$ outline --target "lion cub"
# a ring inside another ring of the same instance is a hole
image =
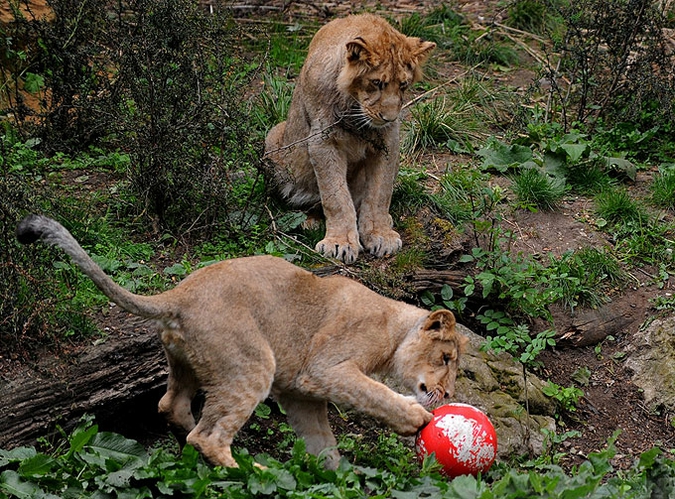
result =
[[[421,78],[421,66],[435,46],[432,42],[405,36],[397,31],[383,18],[368,13],[331,21],[317,32],[310,44],[307,57],[297,81],[287,119],[270,130],[266,139],[266,153],[272,180],[283,197],[292,205],[312,211],[323,211],[326,223],[326,235],[316,246],[317,251],[350,264],[356,260],[361,247],[379,257],[397,252],[402,244],[399,234],[393,230],[389,209],[394,184],[399,168],[399,115],[402,108],[406,89]]]
[[[378,419],[402,435],[412,435],[433,417],[426,409],[453,395],[459,357],[468,339],[456,332],[454,314],[445,310],[430,312],[380,296],[359,283],[341,276],[321,278],[277,257],[261,256],[233,259],[199,269],[170,290],[155,296],[137,296],[117,284],[101,270],[63,226],[48,217],[29,215],[17,226],[17,239],[26,245],[39,239],[62,248],[111,300],[131,313],[157,321],[169,368],[168,389],[158,405],[177,435],[183,436],[214,464],[236,467],[230,448],[233,438],[259,404],[271,393],[287,412],[289,422],[312,454],[324,453],[326,467],[335,468],[340,458],[327,417],[327,402],[348,406]],[[415,395],[406,398],[367,376],[372,373],[391,374]],[[191,412],[191,401],[200,387],[205,393],[205,403],[198,423]]]

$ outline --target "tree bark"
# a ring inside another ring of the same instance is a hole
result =
[[[68,432],[84,414],[93,414],[97,420],[109,421],[115,427],[115,414],[121,405],[135,400],[145,406],[152,405],[154,409],[146,408],[142,412],[157,410],[156,405],[166,383],[167,370],[163,350],[153,324],[128,315],[122,326],[115,328],[104,342],[90,346],[76,356],[46,358],[33,367],[25,367],[9,381],[0,380],[0,449],[33,444],[37,438],[52,435],[58,425]],[[139,414],[138,418],[146,418],[148,414]]]
[[[613,303],[608,304],[595,309],[583,310],[571,317],[571,321],[563,320],[555,321],[556,330],[560,333],[558,342],[565,345],[580,347],[598,344],[611,335],[621,335],[631,328],[634,322],[643,320],[643,318],[629,307],[622,306],[626,298],[622,298]]]

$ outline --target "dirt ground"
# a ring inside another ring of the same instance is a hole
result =
[[[669,422],[675,415],[662,411],[654,411],[646,407],[639,389],[632,382],[632,373],[622,362],[623,354],[639,334],[641,326],[655,313],[650,300],[669,291],[649,285],[653,268],[633,272],[631,287],[614,296],[607,313],[631,317],[623,329],[600,343],[580,347],[562,343],[554,349],[541,355],[543,366],[537,374],[562,386],[571,386],[574,382],[572,376],[582,365],[590,370],[591,376],[576,412],[563,414],[558,421],[561,431],[579,430],[583,437],[565,441],[561,447],[568,455],[563,459],[566,465],[576,464],[591,452],[604,448],[608,438],[618,429],[621,433],[617,442],[618,454],[615,460],[616,467],[627,467],[639,453],[658,445],[668,449],[675,447],[675,429]],[[562,208],[552,213],[517,211],[505,221],[518,235],[513,249],[529,254],[560,254],[564,251],[590,245],[598,247],[613,246],[606,234],[594,230],[591,220],[592,206],[590,200],[578,197],[565,198]],[[263,18],[272,12],[290,22],[311,18],[319,20],[326,17],[362,9],[365,4],[394,16],[428,11],[437,6],[437,2],[412,0],[374,2],[248,2],[242,5],[240,16],[259,16]],[[253,453],[275,447],[283,433],[279,431],[279,419],[273,414],[271,419],[256,418],[239,435],[237,444],[247,447]],[[135,419],[143,412],[148,412],[148,420],[129,436],[164,436],[164,426],[154,418],[156,400],[148,400],[148,408],[122,408],[105,423],[115,430],[115,421],[125,420],[124,411],[132,412]],[[483,24],[501,20],[500,2],[456,0],[457,8],[476,23]],[[379,427],[375,422],[344,418],[334,410],[332,420],[338,432],[373,436]],[[129,326],[126,314],[109,314],[99,319],[111,338]],[[500,75],[504,83],[517,87],[529,84],[530,73],[516,72],[511,75]],[[7,380],[18,369],[15,360],[0,357],[0,375]],[[572,319],[570,311],[557,311],[555,317],[559,333],[564,334]],[[642,172],[631,189],[640,189],[649,179],[650,172]],[[446,74],[454,74],[458,68],[444,68]],[[276,428],[270,434],[265,428]],[[444,158],[436,164],[447,163]]]

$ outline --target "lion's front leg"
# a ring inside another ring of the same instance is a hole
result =
[[[304,374],[299,381],[299,388],[314,397],[323,398],[339,405],[346,405],[371,416],[387,425],[400,435],[413,435],[424,425],[430,421],[434,416],[412,397],[407,397],[395,392],[385,385],[370,378],[361,372],[356,365],[350,362],[346,362],[320,372]]]
[[[329,138],[312,143],[308,148],[311,161],[314,168],[326,224],[326,231],[325,236],[316,246],[316,250],[326,256],[339,259],[347,263],[353,263],[358,256],[360,245],[356,219],[356,212],[347,183],[347,159],[345,153],[339,150]]]
[[[398,130],[396,136],[391,139],[385,151],[377,151],[369,157],[363,166],[362,184],[353,186],[354,198],[359,200],[358,229],[363,247],[372,254],[378,257],[397,253],[402,248],[402,243],[399,233],[393,230],[393,225],[389,210],[395,181],[398,171]]]

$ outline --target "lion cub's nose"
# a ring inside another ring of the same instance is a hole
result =
[[[427,393],[428,393],[428,391],[426,385],[427,384],[421,383],[419,387],[422,392]]]

